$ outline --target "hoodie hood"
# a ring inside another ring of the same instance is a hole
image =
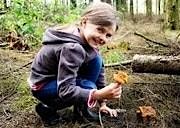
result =
[[[46,30],[43,37],[43,42],[41,42],[45,45],[61,44],[68,43],[79,43],[84,49],[86,51],[87,61],[92,59],[97,55],[98,51],[90,46],[89,44],[85,42],[78,36],[79,32],[78,28],[76,27],[78,26],[67,26],[69,27],[59,28],[50,28]]]
[[[41,43],[46,44],[54,44],[69,43],[69,42],[72,43],[79,43],[83,44],[83,42],[81,38],[75,35],[74,34],[74,33],[78,33],[78,28],[76,27],[69,26],[71,27],[57,28],[58,27],[54,28],[48,28],[45,32],[43,36],[43,42]]]

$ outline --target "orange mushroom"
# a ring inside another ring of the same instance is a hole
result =
[[[156,112],[155,109],[150,106],[139,106],[139,110],[136,111],[139,117],[145,121],[151,119],[155,119],[157,115],[156,116]]]
[[[122,71],[118,71],[118,73],[117,74],[113,74],[113,77],[116,82],[122,85],[126,83],[127,83],[128,79],[128,77],[127,73]]]

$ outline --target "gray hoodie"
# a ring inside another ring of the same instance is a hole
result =
[[[73,101],[77,103],[81,101],[82,102],[87,102],[90,90],[81,88],[82,87],[76,86],[76,79],[78,74],[77,74],[82,65],[93,59],[98,53],[99,55],[98,51],[92,48],[85,42],[83,42],[79,36],[74,35],[74,33],[78,33],[78,29],[74,26],[71,26],[66,28],[60,29],[51,28],[47,29],[43,37],[43,45],[35,57],[31,67],[31,71],[29,79],[29,83],[33,90],[33,86],[39,86],[49,81],[53,80],[57,80],[58,90],[58,94],[61,100],[63,101],[63,100],[67,102],[73,102]],[[104,67],[103,67],[98,79],[96,83],[97,88],[99,89],[104,87]]]

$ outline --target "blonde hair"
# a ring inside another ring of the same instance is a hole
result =
[[[108,4],[104,2],[100,2],[98,3],[94,3],[88,6],[82,14],[82,18],[86,17],[92,24],[105,26],[109,26],[116,25],[116,31],[118,28],[118,18],[116,10],[109,4]]]

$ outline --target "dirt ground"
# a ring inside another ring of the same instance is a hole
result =
[[[116,71],[123,70],[128,72],[129,78],[127,86],[123,86],[123,91],[121,99],[118,100],[108,101],[108,106],[114,108],[118,108],[123,110],[118,117],[114,118],[101,114],[101,123],[85,122],[80,122],[72,120],[72,108],[67,108],[69,109],[58,111],[65,119],[54,128],[58,128],[120,128],[176,128],[180,127],[180,76],[174,75],[159,74],[141,73],[134,73],[131,68],[131,64],[125,67],[123,66],[110,67],[106,68],[106,77],[108,83],[113,82],[112,76]],[[23,109],[19,106],[19,109],[14,109],[12,106],[13,102],[20,97],[27,93],[17,93],[16,88],[21,85],[22,80],[26,86],[26,79],[29,72],[29,66],[19,69],[18,68],[25,64],[29,62],[32,59],[36,52],[25,53],[21,53],[16,51],[12,51],[0,49],[0,67],[1,71],[0,76],[0,98],[0,128],[43,128],[42,123],[39,118],[34,111],[34,106],[37,101],[31,99],[34,103],[27,101],[25,105],[22,106],[28,106]],[[164,43],[170,42],[175,37],[172,33],[165,36],[161,29],[161,24],[156,21],[147,22],[143,21],[137,23],[129,22],[123,23],[112,44],[104,47],[105,49],[102,54],[105,56],[114,50],[119,50],[123,55],[123,60],[127,60],[131,59],[136,54],[170,55],[175,52],[171,49],[167,48],[148,42],[142,38],[134,35],[133,32],[136,31],[141,33],[145,35],[154,40]],[[156,118],[145,120],[140,119],[137,115],[137,111],[139,106],[152,106],[155,110],[157,114]],[[97,107],[93,110],[97,112]],[[19,71],[14,71],[15,68]]]

